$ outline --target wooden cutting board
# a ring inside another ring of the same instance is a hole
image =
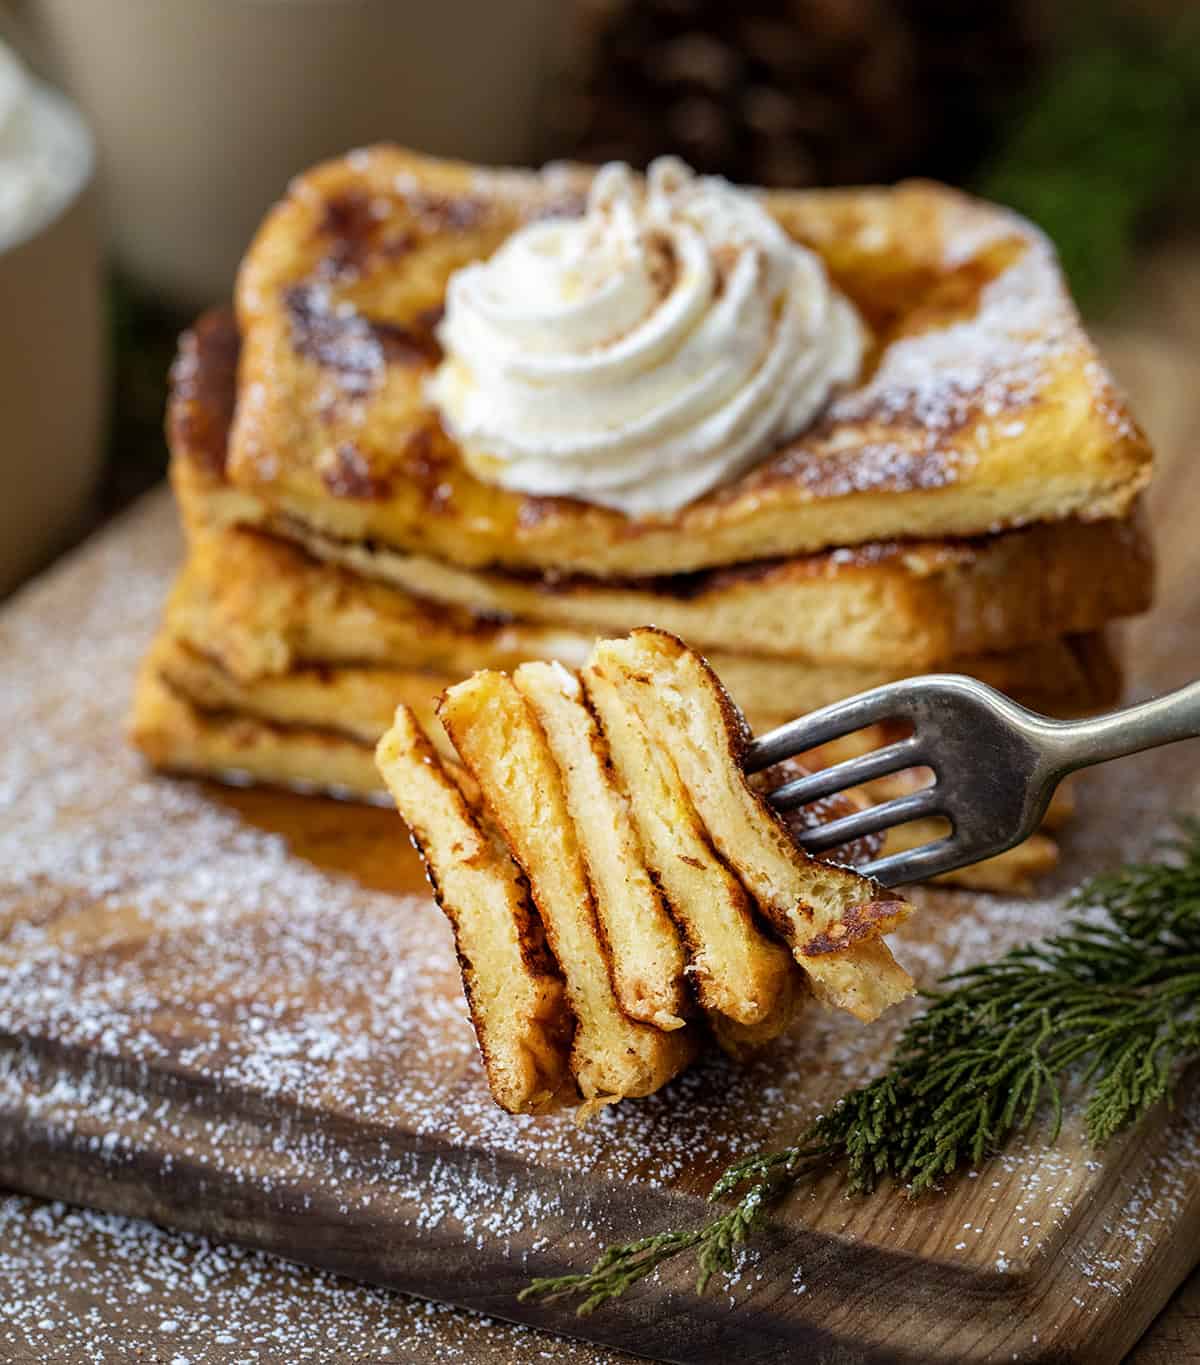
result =
[[[896,1190],[851,1201],[830,1181],[781,1207],[734,1282],[697,1297],[689,1266],[677,1265],[606,1311],[579,1321],[568,1306],[519,1305],[514,1295],[529,1277],[585,1265],[604,1242],[699,1219],[712,1175],[734,1155],[787,1140],[823,1103],[882,1064],[904,1015],[871,1030],[813,1010],[789,1040],[745,1071],[712,1059],[652,1099],[607,1111],[581,1132],[567,1116],[514,1120],[490,1106],[467,1026],[447,929],[426,895],[397,817],[386,811],[153,778],[124,746],[121,724],[135,661],[150,633],[179,548],[169,503],[159,494],[0,615],[0,1065],[0,1184],[268,1248],[297,1260],[673,1361],[1120,1360],[1200,1253],[1200,1092],[1098,1156],[1071,1129],[1052,1151],[1035,1136],[936,1195],[911,1204]],[[1174,810],[1196,809],[1200,756],[1188,744],[1093,775],[1053,890],[1147,848]],[[1061,914],[1057,893],[1031,902],[928,891],[896,953],[924,980],[1054,928]],[[1179,460],[1158,489],[1166,551],[1162,608],[1134,641],[1135,685],[1144,690],[1199,674],[1191,469]]]

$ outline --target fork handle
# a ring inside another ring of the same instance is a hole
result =
[[[1064,773],[1185,739],[1200,737],[1200,680],[1170,693],[1093,719],[1062,723],[1057,727],[1058,757]]]

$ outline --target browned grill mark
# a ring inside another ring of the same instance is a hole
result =
[[[388,480],[373,472],[366,456],[354,442],[344,442],[323,457],[321,463],[321,477],[326,488],[333,496],[362,500],[384,500],[390,496],[391,489]]]
[[[170,372],[170,400],[168,408],[168,434],[172,449],[183,452],[212,474],[223,475],[226,466],[229,432],[235,410],[240,339],[232,310],[225,306],[207,311],[180,337],[177,355]]]
[[[895,900],[883,900],[849,907],[843,912],[841,920],[826,931],[813,937],[801,947],[802,956],[813,957],[843,952],[859,941],[878,936],[881,924],[887,926],[906,911],[906,902]]]
[[[431,310],[418,315],[409,326],[373,321],[346,303],[335,303],[327,286],[312,283],[294,286],[285,293],[293,349],[339,375],[346,396],[361,399],[370,393],[388,365],[397,364],[426,367],[436,364],[441,354],[434,332],[441,310]]]
[[[396,261],[415,248],[419,240],[417,233],[407,226],[397,230],[390,224],[391,208],[388,200],[357,190],[328,198],[317,228],[318,235],[331,241],[329,248],[317,265],[315,273],[320,278],[338,280],[355,278],[380,261]]]
[[[405,443],[402,462],[407,482],[421,490],[426,505],[433,511],[443,511],[453,504],[454,486],[454,474],[458,464],[453,443],[435,417],[417,429]]]
[[[317,277],[329,280],[353,279],[400,259],[440,234],[472,231],[485,221],[490,205],[468,196],[455,197],[416,191],[401,195],[371,194],[359,188],[328,196],[315,229],[317,238],[329,244],[314,270]]]

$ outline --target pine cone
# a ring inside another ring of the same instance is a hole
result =
[[[1030,68],[1032,0],[998,0],[990,6],[962,5],[961,0],[761,0],[733,5],[726,0],[580,0],[580,63],[562,108],[556,150],[589,162],[619,158],[641,166],[660,153],[677,152],[698,169],[749,183],[783,186],[849,183],[886,179],[919,170],[933,172],[977,154],[995,113],[989,101],[994,90],[1010,98]]]

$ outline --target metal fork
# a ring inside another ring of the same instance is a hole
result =
[[[928,675],[890,684],[829,706],[772,730],[751,743],[744,766],[752,773],[878,722],[901,721],[914,727],[909,737],[779,786],[766,795],[777,809],[789,811],[865,782],[920,765],[934,770],[933,785],[797,834],[798,841],[808,852],[817,853],[915,819],[937,815],[950,822],[953,832],[917,848],[877,859],[858,869],[887,887],[922,880],[978,862],[1022,842],[1037,829],[1058,782],[1072,771],[1200,734],[1200,680],[1170,694],[1106,715],[1080,721],[1059,721],[1031,712],[984,683],[961,675]]]

